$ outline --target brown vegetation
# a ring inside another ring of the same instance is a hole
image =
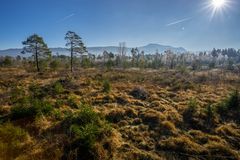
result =
[[[70,75],[63,71],[56,72],[30,73],[22,69],[10,68],[1,68],[0,73],[0,159],[67,159],[76,159],[80,157],[87,159],[132,159],[147,160],[170,159],[240,159],[240,127],[239,122],[236,118],[240,112],[239,106],[240,100],[237,94],[228,94],[240,87],[240,78],[235,74],[227,71],[224,75],[220,71],[192,72],[183,72],[171,70],[117,70],[106,71],[95,69],[89,69],[77,70]]]

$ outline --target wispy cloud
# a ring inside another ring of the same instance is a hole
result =
[[[183,18],[185,19],[181,19],[170,23],[166,24],[167,27],[170,26],[178,24],[192,19],[193,18]]]
[[[58,22],[62,22],[67,20],[71,18],[77,14],[73,13],[71,14],[66,16],[59,20]]]

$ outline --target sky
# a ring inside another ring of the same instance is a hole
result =
[[[65,43],[64,36],[68,30],[74,31],[80,35],[87,46],[117,46],[119,42],[126,42],[127,47],[134,47],[143,46],[152,43],[182,47],[192,51],[209,50],[213,48],[226,48],[231,47],[236,48],[240,48],[240,0],[226,0],[225,4],[214,11],[213,0],[0,0],[0,49],[17,48],[22,48],[22,42],[31,34],[36,33],[43,37],[49,47],[64,47]]]

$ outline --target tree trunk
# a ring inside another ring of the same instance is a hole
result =
[[[36,64],[37,68],[37,72],[40,72],[39,64],[38,57],[38,53],[37,48],[36,46],[35,52]]]
[[[71,44],[71,72],[73,72],[73,46]]]

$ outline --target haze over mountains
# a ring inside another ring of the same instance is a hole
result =
[[[158,50],[159,53],[162,53],[167,50],[170,50],[177,53],[182,53],[187,51],[185,48],[181,47],[174,47],[165,45],[155,44],[152,43],[145,46],[136,47],[140,50],[138,51],[144,51],[146,55],[147,54],[154,54]],[[97,55],[102,54],[104,50],[108,51],[109,52],[118,53],[118,46],[108,46],[104,47],[88,47],[88,52]],[[0,56],[4,56],[8,55],[11,56],[15,56],[19,55],[23,56],[21,53],[22,49],[20,48],[16,48],[12,49],[0,50]],[[62,48],[60,47],[58,48],[50,48],[53,54],[56,55],[57,53],[60,55],[68,55],[69,53],[69,52],[66,48]],[[127,48],[127,54],[130,54],[131,48]],[[26,56],[28,56],[27,54]]]

